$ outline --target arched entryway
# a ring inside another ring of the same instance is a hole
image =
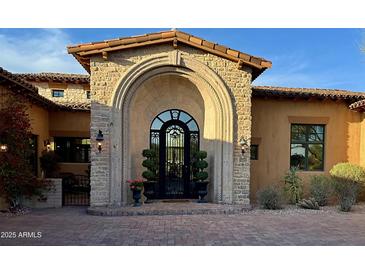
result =
[[[156,116],[151,124],[150,133],[150,148],[156,152],[158,165],[158,177],[157,198],[194,198],[193,173],[192,164],[194,153],[199,150],[199,128],[197,123],[191,115],[184,111],[177,109],[171,109],[163,112]]]
[[[139,177],[142,172],[142,160],[141,151],[148,146],[149,140],[147,120],[151,126],[152,119],[164,110],[175,109],[185,109],[200,123],[200,144],[202,149],[208,151],[209,175],[210,182],[207,200],[220,203],[232,203],[233,195],[233,108],[229,90],[220,77],[206,65],[178,51],[167,53],[159,54],[146,59],[131,67],[120,80],[112,99],[112,108],[110,134],[111,167],[110,172],[110,204],[127,203],[130,192],[124,182],[131,178]],[[162,90],[159,81],[165,81],[166,85]]]

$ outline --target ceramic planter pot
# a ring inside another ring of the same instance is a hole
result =
[[[196,193],[197,193],[199,198],[197,202],[200,203],[207,203],[207,202],[204,198],[207,194],[208,192],[207,187],[209,183],[208,181],[202,181],[204,182],[197,181],[196,183],[195,181],[195,187]]]
[[[134,189],[133,192],[134,206],[137,207],[141,206],[141,201],[140,203],[141,195],[141,190],[139,189]]]
[[[151,200],[155,198],[156,194],[155,187],[156,189],[156,181],[148,181],[144,183],[144,195],[147,199],[146,203],[151,202]]]

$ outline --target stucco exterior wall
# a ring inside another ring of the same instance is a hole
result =
[[[49,114],[48,110],[33,104],[29,104],[28,109],[29,116],[31,123],[32,133],[36,135],[37,135],[38,147],[38,176],[42,175],[41,174],[41,171],[39,157],[40,157],[42,153],[46,148],[44,145],[44,141],[49,139]]]
[[[349,162],[359,164],[365,160],[360,153],[360,142],[361,131],[364,131],[364,123],[361,124],[361,113],[348,110],[348,105],[344,102],[325,101],[281,100],[252,98],[252,143],[259,144],[259,153],[258,160],[251,160],[251,199],[255,199],[257,190],[268,185],[282,182],[282,178],[290,166],[290,121],[318,124],[325,122],[325,139],[324,172],[312,172],[308,171],[298,172],[303,179],[307,187],[309,176],[316,174],[327,174],[334,164],[341,162]]]
[[[116,126],[112,117],[113,97],[117,91],[120,80],[131,67],[146,59],[162,53],[170,53],[176,50],[170,45],[159,45],[149,47],[137,48],[109,54],[107,60],[99,56],[93,56],[90,61],[91,77],[91,94],[93,102],[91,108],[91,138],[92,142],[91,205],[107,205],[115,202],[111,196],[111,192],[119,192],[118,188],[111,191],[110,184],[115,183],[120,186],[126,182],[114,182],[110,175],[111,167],[110,157],[112,148],[110,136],[111,128]],[[233,182],[224,182],[226,196],[219,198],[220,202],[249,204],[249,186],[250,174],[249,169],[250,163],[248,155],[242,155],[238,140],[242,137],[249,139],[251,132],[251,69],[238,70],[236,63],[190,47],[179,45],[178,50],[180,54],[184,54],[203,64],[213,71],[224,83],[228,91],[233,110],[233,141],[224,145],[233,146],[233,155],[230,161],[233,167]],[[98,153],[95,138],[99,129],[104,133],[103,153]],[[219,166],[225,163],[214,163]]]

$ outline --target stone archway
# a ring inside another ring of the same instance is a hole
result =
[[[110,153],[110,170],[109,203],[115,205],[124,205],[127,201],[127,187],[124,183],[131,175],[131,163],[130,144],[131,140],[129,135],[130,125],[130,113],[131,101],[137,90],[144,82],[158,75],[164,75],[173,74],[187,79],[193,83],[201,93],[201,96],[210,102],[209,109],[209,116],[212,124],[211,133],[208,137],[214,141],[214,159],[213,174],[210,175],[213,180],[213,201],[219,203],[233,203],[233,143],[234,133],[233,122],[234,116],[230,92],[226,85],[216,73],[207,66],[185,54],[176,50],[168,53],[159,54],[144,60],[132,66],[128,70],[120,80],[116,88],[111,102],[112,108],[109,149]]]

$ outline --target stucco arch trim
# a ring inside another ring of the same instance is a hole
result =
[[[187,78],[198,87],[200,91],[203,87],[207,91],[201,96],[210,96],[214,104],[215,118],[215,132],[216,148],[214,154],[214,201],[221,203],[232,203],[233,175],[233,139],[234,135],[233,122],[234,116],[231,96],[229,90],[222,79],[210,68],[206,65],[192,58],[187,54],[176,50],[171,52],[159,54],[145,59],[129,68],[121,79],[117,83],[113,96],[110,102],[112,110],[110,137],[110,173],[110,204],[125,204],[127,200],[127,189],[124,183],[130,177],[130,167],[129,138],[128,134],[129,122],[129,108],[131,100],[136,91],[140,85],[152,77],[158,75],[169,74],[173,73]]]

